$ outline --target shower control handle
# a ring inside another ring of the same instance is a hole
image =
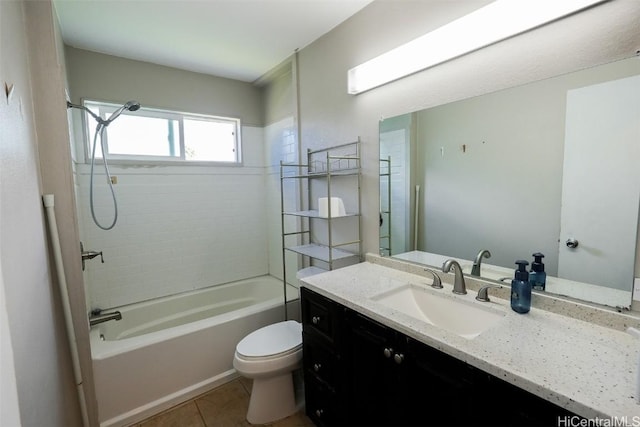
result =
[[[101,263],[104,263],[103,251],[85,251],[82,242],[80,242],[81,249],[82,269],[84,272],[85,268],[85,261],[90,260],[100,255]]]

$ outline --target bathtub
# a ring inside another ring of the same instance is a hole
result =
[[[261,327],[284,319],[282,281],[271,276],[261,277],[216,286],[201,290],[115,308],[122,313],[122,320],[108,322],[92,327],[90,333],[91,350],[100,424],[102,426],[122,426],[132,424],[238,377],[232,365],[236,344],[249,333]],[[295,306],[289,313],[297,313]]]

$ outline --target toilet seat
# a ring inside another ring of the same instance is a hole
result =
[[[241,358],[247,360],[255,361],[286,356],[299,351],[302,346],[302,328],[301,324],[295,321],[287,321],[266,326],[251,333],[241,340],[236,347],[236,355]]]

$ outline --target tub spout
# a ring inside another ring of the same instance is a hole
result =
[[[122,319],[122,314],[118,311],[108,313],[92,313],[89,318],[90,328],[98,324],[106,322],[111,320],[115,320],[117,321]]]

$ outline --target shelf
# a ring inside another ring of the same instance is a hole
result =
[[[296,277],[297,279],[301,279],[323,273],[327,272],[328,270],[319,267],[313,266],[309,266],[311,267],[304,268],[300,270],[296,273]]]
[[[361,173],[359,168],[352,168],[348,169],[331,170],[330,172],[325,171],[319,172],[312,172],[308,173],[287,175],[285,174],[282,175],[281,179],[301,179],[318,178],[322,178],[330,176],[332,177],[339,176],[356,176]]]
[[[295,277],[299,279],[359,262],[362,256],[362,222],[361,183],[362,177],[360,143],[360,138],[356,141],[316,150],[307,149],[306,160],[297,163],[280,161],[281,220],[283,256],[283,283],[288,284],[287,272],[291,272],[293,265],[287,266],[292,261],[298,271]],[[349,190],[349,202],[352,212],[345,212],[343,200],[331,201],[336,192],[331,190],[333,185],[337,186],[338,194],[345,194],[344,190]],[[287,217],[307,218],[307,220],[292,220]],[[340,227],[332,228],[334,221],[340,222]],[[306,200],[299,199],[300,194],[306,194]],[[319,238],[324,244],[313,243]],[[285,210],[285,200],[291,209]],[[286,303],[284,316],[288,319]],[[340,218],[357,218],[344,221]],[[290,252],[301,256],[291,257]],[[296,200],[295,205],[290,200]]]
[[[283,212],[284,215],[288,215],[295,216],[311,218],[328,219],[333,219],[345,217],[356,217],[360,215],[356,213],[347,213],[344,215],[330,217],[326,216],[320,216],[318,210],[304,210],[306,211],[287,212]]]
[[[299,254],[307,256],[326,262],[330,262],[329,255],[329,247],[323,245],[313,244],[309,244],[298,246],[296,246],[285,248],[291,251]],[[360,256],[359,254],[346,251],[334,247],[331,251],[332,261]]]

